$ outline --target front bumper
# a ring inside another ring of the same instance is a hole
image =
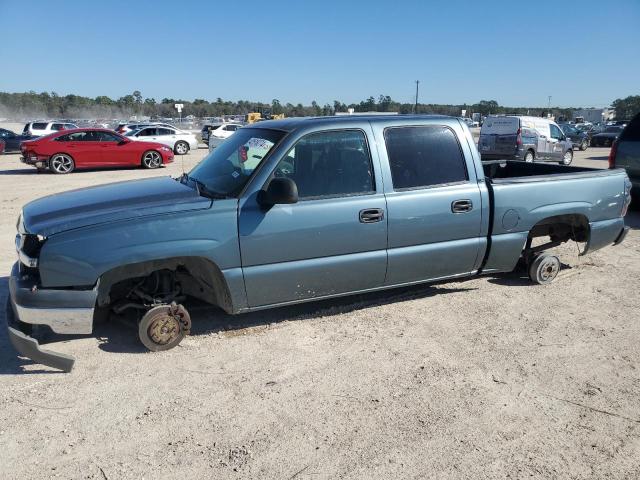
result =
[[[72,369],[74,362],[73,357],[63,354],[41,349],[37,340],[29,336],[34,325],[47,325],[54,333],[65,334],[88,334],[92,333],[94,307],[98,289],[83,290],[39,289],[37,284],[30,277],[21,275],[18,262],[13,267],[9,281],[10,294],[7,303],[7,322],[9,339],[18,353],[42,364],[68,372]]]

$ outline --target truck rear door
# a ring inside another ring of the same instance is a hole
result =
[[[461,125],[439,124],[397,126],[393,124],[374,123],[375,138],[384,138],[384,145],[379,151],[385,176],[384,181],[388,215],[388,262],[386,284],[393,285],[468,274],[478,268],[480,250],[484,251],[486,240],[482,235],[483,205],[470,145],[463,137]]]
[[[502,157],[506,158],[512,156],[516,153],[517,145],[517,136],[520,125],[520,120],[516,117],[488,117],[484,123],[481,130],[479,144],[479,148],[481,155],[489,155],[493,157]]]

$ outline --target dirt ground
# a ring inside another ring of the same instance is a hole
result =
[[[565,267],[553,285],[533,286],[519,273],[408,288],[233,317],[203,306],[193,311],[194,329],[178,348],[164,353],[149,354],[139,344],[135,332],[116,325],[99,326],[91,336],[55,337],[49,348],[76,356],[76,368],[68,375],[15,356],[3,328],[0,332],[0,479],[65,478],[102,479],[174,478],[285,479],[374,478],[640,478],[640,297],[640,216],[636,211],[627,218],[633,228],[624,244],[578,258],[575,243],[558,249]],[[0,156],[0,273],[0,301],[6,301],[8,272],[16,257],[14,249],[15,224],[21,206],[34,198],[74,188],[125,179],[178,174],[201,159],[206,150],[198,150],[159,171],[127,170],[79,172],[66,176],[40,175],[20,164],[16,154]],[[591,149],[576,155],[576,165],[606,166],[607,149]]]

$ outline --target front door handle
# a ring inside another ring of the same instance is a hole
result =
[[[467,199],[455,200],[451,205],[451,209],[453,213],[465,213],[471,211],[473,208],[473,204],[471,200]]]
[[[384,210],[377,208],[372,209],[364,209],[359,212],[359,221],[362,223],[373,223],[381,221],[384,219]]]

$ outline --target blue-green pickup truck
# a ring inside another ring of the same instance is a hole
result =
[[[19,259],[11,272],[8,311],[10,340],[19,353],[35,361],[67,371],[73,367],[74,358],[42,349],[29,330],[36,325],[60,334],[91,334],[95,319],[121,315],[135,318],[141,342],[153,352],[177,345],[192,326],[187,306],[190,298],[202,300],[234,314],[314,300],[488,273],[513,271],[519,262],[525,264],[534,283],[552,282],[560,267],[558,258],[543,251],[571,240],[584,243],[582,254],[622,241],[627,231],[623,218],[630,201],[630,183],[623,169],[600,170],[514,161],[482,162],[468,127],[456,118],[437,116],[348,116],[267,121],[240,129],[186,175],[109,184],[45,197],[25,205],[18,220],[16,243]]]

